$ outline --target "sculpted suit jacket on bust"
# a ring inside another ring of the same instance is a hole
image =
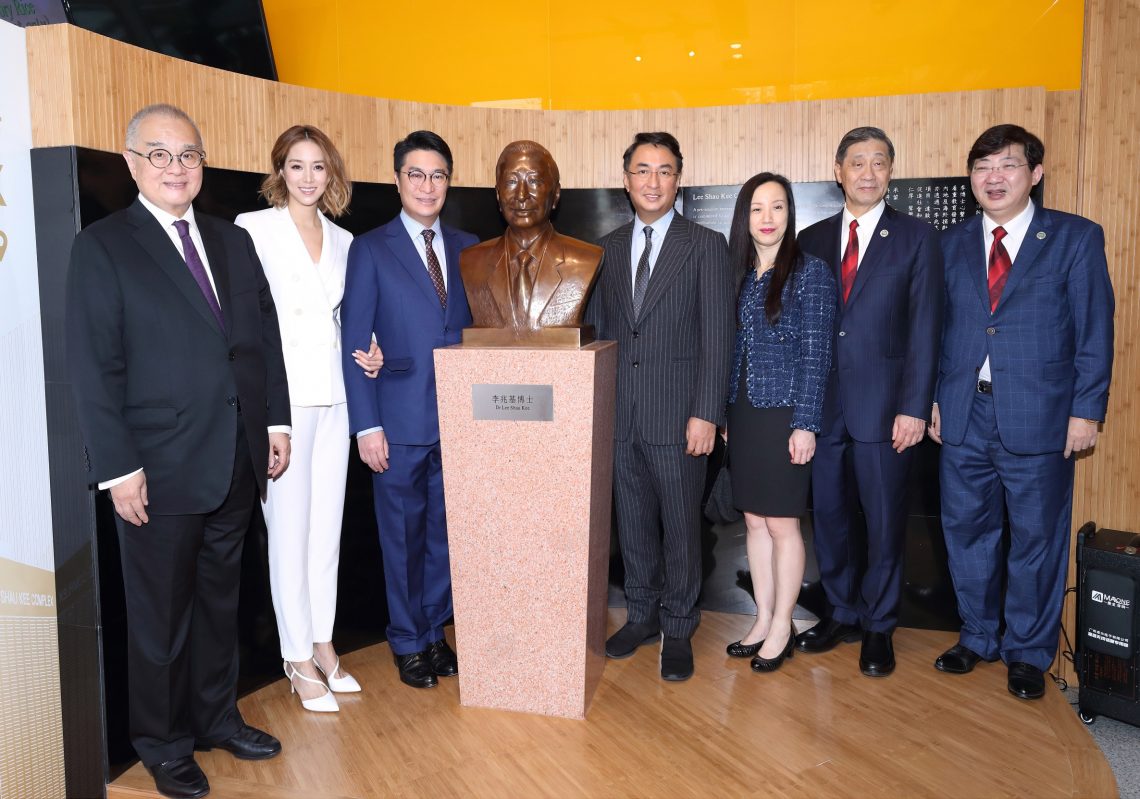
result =
[[[958,446],[964,438],[981,365],[989,356],[995,416],[1002,445],[1014,454],[1038,454],[1065,449],[1069,417],[1104,420],[1106,412],[1113,354],[1114,298],[1106,263],[1102,227],[1085,218],[1037,206],[995,310],[991,315],[982,216],[976,216],[955,226],[943,235],[942,246],[946,262],[945,288],[949,301],[942,344],[937,395],[944,441]]]
[[[831,429],[840,412],[851,437],[862,442],[890,441],[896,414],[929,420],[936,376],[937,355],[942,315],[942,261],[937,232],[928,224],[886,206],[862,259],[847,303],[843,301],[840,251],[842,212],[804,229],[798,237],[802,249],[830,263],[839,293],[831,372],[824,399],[823,431]]]
[[[520,330],[536,330],[546,327],[575,326],[581,324],[586,298],[597,275],[601,249],[595,245],[569,238],[552,231],[539,263],[533,286],[528,313],[524,316],[516,315],[508,249],[513,246],[508,235],[472,246],[462,255],[462,271],[472,313],[480,327],[514,328]]]
[[[461,342],[461,330],[472,322],[459,269],[459,251],[477,241],[473,235],[441,225],[442,234],[432,246],[438,249],[441,238],[447,265],[447,308],[442,309],[434,285],[399,215],[389,223],[354,239],[349,251],[345,293],[341,309],[343,362],[351,432],[382,426],[390,444],[429,445],[439,441],[439,431],[433,349]],[[350,356],[356,348],[367,352],[374,331],[385,358],[378,380],[368,379]]]
[[[723,425],[727,383],[734,343],[735,311],[726,243],[722,235],[675,214],[650,277],[639,317],[634,317],[631,257],[633,221],[603,237],[604,261],[585,321],[595,326],[597,339],[617,340],[619,363],[617,376],[615,438],[625,441],[634,423],[649,444],[685,444],[687,419],[695,417]]]
[[[131,206],[85,228],[74,241],[68,287],[68,340],[79,400],[77,410],[89,457],[92,484],[145,469],[150,514],[204,514],[220,506],[229,491],[235,455],[235,424],[240,399],[241,416],[261,495],[265,497],[269,426],[290,424],[289,398],[276,314],[270,290],[248,234],[232,224],[199,213],[195,215],[228,329],[223,333],[178,249],[151,213],[137,199]]]
[[[234,223],[250,232],[272,291],[279,318],[283,351],[290,382],[289,389],[291,404],[299,406],[327,406],[345,402],[340,351],[339,309],[344,289],[346,260],[353,236],[318,212],[323,232],[323,243],[319,266],[314,263],[286,207],[239,214]]]

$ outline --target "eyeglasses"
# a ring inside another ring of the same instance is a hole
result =
[[[146,159],[155,167],[159,169],[165,169],[172,163],[175,157],[171,152],[165,149],[153,149],[147,155],[127,147],[129,152]],[[198,168],[206,158],[205,153],[197,150],[187,149],[178,154],[177,158],[183,167],[190,169]]]
[[[992,166],[979,164],[975,164],[971,170],[971,174],[975,176],[987,176],[992,173],[998,174],[1004,176],[1012,175],[1016,170],[1028,164],[1027,163],[1004,163]]]
[[[651,175],[655,175],[663,181],[668,181],[678,177],[679,172],[670,168],[665,168],[654,170],[642,167],[632,171],[626,171],[627,175],[640,181],[645,181],[649,179]]]
[[[414,187],[418,187],[422,185],[426,178],[430,178],[431,183],[437,187],[443,186],[449,179],[449,174],[442,171],[436,171],[429,174],[417,169],[410,169],[403,172],[403,173]]]

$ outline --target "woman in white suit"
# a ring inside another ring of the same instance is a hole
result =
[[[342,669],[331,640],[335,613],[341,527],[350,439],[340,356],[339,314],[351,234],[327,219],[345,212],[352,193],[341,156],[327,136],[315,127],[297,125],[281,134],[271,152],[272,169],[260,189],[271,208],[238,216],[235,223],[249,231],[267,277],[277,309],[292,407],[292,460],[286,472],[269,486],[263,509],[268,532],[271,587],[286,675],[308,711],[336,711],[339,707],[332,692],[359,692],[359,683]],[[371,353],[355,352],[356,361],[373,377],[383,362],[374,343]]]

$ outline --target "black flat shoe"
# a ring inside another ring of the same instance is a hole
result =
[[[628,622],[606,641],[605,650],[607,657],[614,659],[623,659],[632,655],[640,646],[656,642],[661,638],[659,625],[634,622]]]
[[[415,688],[434,688],[438,683],[437,677],[433,672],[425,652],[416,652],[403,655],[394,655],[395,662],[398,668],[400,679],[405,684]]]
[[[834,648],[840,643],[852,643],[860,639],[861,632],[858,625],[840,623],[830,616],[821,619],[817,624],[797,637],[797,649],[802,652],[815,654],[829,651]]]
[[[438,677],[445,677],[456,676],[458,672],[457,656],[445,639],[429,643],[426,651],[427,659],[433,673]]]
[[[983,657],[962,644],[956,644],[936,659],[934,666],[937,670],[951,674],[965,674],[971,672],[979,662],[994,662]]]
[[[1028,700],[1038,699],[1043,696],[1045,687],[1043,671],[1030,664],[1022,662],[1013,662],[1008,665],[1008,678],[1007,687],[1010,693],[1021,699]]]
[[[797,636],[794,623],[790,627],[789,638],[786,645],[781,653],[777,657],[770,659],[765,658],[757,654],[751,660],[750,666],[753,671],[760,672],[772,672],[779,669],[785,659],[791,658],[794,654],[797,642]]]
[[[860,669],[863,674],[870,677],[886,677],[895,671],[896,663],[893,651],[892,633],[874,632],[864,632],[859,662]]]
[[[728,644],[726,648],[726,652],[730,657],[739,658],[750,658],[756,655],[756,654],[765,642],[762,640],[754,644],[743,644],[741,640]]]
[[[172,799],[199,799],[209,793],[210,788],[206,777],[192,756],[186,756],[146,767],[153,778],[158,792]]]

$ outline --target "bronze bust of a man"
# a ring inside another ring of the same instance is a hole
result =
[[[549,217],[561,197],[559,169],[549,151],[534,141],[515,141],[503,149],[496,166],[496,191],[498,203],[509,230],[502,236],[467,248],[460,254],[460,268],[475,328],[501,331],[480,337],[481,330],[465,330],[464,342],[509,344],[513,341],[553,345],[572,343],[570,338],[556,336],[550,329],[573,329],[575,343],[590,290],[596,278],[603,249],[589,243],[561,235],[555,231]]]

